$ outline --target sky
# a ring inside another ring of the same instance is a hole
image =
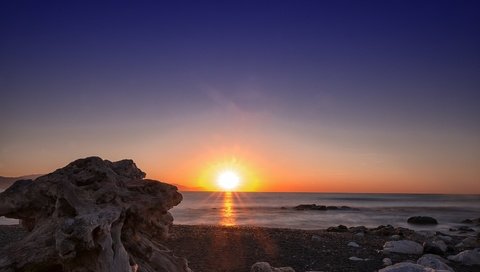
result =
[[[241,183],[237,190],[248,191],[388,192],[399,193],[480,193],[480,15],[480,1],[343,1],[217,1],[0,1],[0,176],[13,176],[48,173],[76,159],[93,155],[114,161],[130,157],[152,179],[208,190],[216,190],[215,181],[220,171],[229,169],[239,174]]]

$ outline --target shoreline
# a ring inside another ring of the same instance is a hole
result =
[[[327,229],[310,230],[248,226],[190,225],[178,225],[174,224],[169,231],[170,237],[166,240],[159,242],[174,252],[176,256],[186,258],[193,271],[204,272],[219,272],[223,271],[236,272],[250,271],[250,267],[257,262],[268,262],[274,267],[291,266],[296,272],[309,271],[363,271],[367,272],[376,271],[385,267],[383,260],[386,256],[395,263],[406,261],[416,261],[421,255],[391,253],[387,254],[381,251],[385,242],[400,239],[412,240],[421,243],[431,240],[429,235],[441,235],[437,232],[423,233],[400,227],[380,226],[376,228],[352,227],[346,229],[339,227],[334,227]],[[17,241],[28,233],[18,225],[0,225],[0,250],[9,243]],[[451,251],[446,253],[444,257],[461,251],[453,246],[461,241],[465,237],[449,235],[452,241],[448,243]],[[479,267],[466,266],[452,262],[447,263],[457,272],[464,272],[473,271]],[[358,247],[348,246],[350,242],[358,243]],[[350,260],[353,256],[362,260]]]

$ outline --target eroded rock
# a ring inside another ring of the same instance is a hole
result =
[[[277,268],[273,267],[267,262],[258,262],[253,265],[252,266],[250,272],[295,272],[295,270],[293,268],[289,267],[283,267]]]
[[[408,240],[400,240],[398,241],[388,241],[384,244],[383,251],[385,253],[392,253],[411,254],[418,254],[418,255],[423,253],[423,246],[416,242]]]
[[[451,267],[447,265],[447,260],[444,259],[439,256],[432,254],[426,254],[417,260],[417,264],[430,268],[437,270],[444,270],[452,272],[454,272],[454,271]]]
[[[77,272],[90,271],[146,272],[161,271],[190,271],[185,259],[179,258],[158,242],[166,238],[173,219],[168,210],[180,203],[183,197],[174,186],[153,180],[144,179],[145,175],[131,160],[112,162],[96,157],[91,157],[75,161],[47,175],[37,178],[34,182],[30,180],[18,181],[0,195],[0,215],[20,219],[22,224],[31,231],[23,240],[5,247],[0,253],[0,271],[73,271]]]
[[[480,265],[480,247],[476,249],[463,251],[456,255],[450,256],[448,258],[449,260],[461,263],[468,266],[475,265]]]

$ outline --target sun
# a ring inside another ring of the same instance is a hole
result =
[[[230,170],[226,170],[219,173],[216,180],[219,187],[226,191],[231,191],[238,187],[239,183],[240,183],[240,179],[239,175],[235,172]]]

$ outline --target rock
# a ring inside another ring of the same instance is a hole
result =
[[[388,266],[382,269],[378,270],[378,272],[434,272],[430,270],[421,265],[408,262],[402,262],[389,266]]]
[[[295,272],[295,270],[293,268],[289,267],[285,267],[275,268],[271,266],[268,262],[258,262],[254,264],[253,264],[250,270],[250,272]]]
[[[469,224],[473,224],[473,220],[469,219],[466,219],[464,220],[460,223]]]
[[[396,234],[389,237],[391,238],[389,239],[394,240],[400,240],[401,238],[401,236]]]
[[[452,241],[452,237],[451,237],[447,235],[437,235],[437,239],[438,238],[444,241],[444,242],[448,242],[447,243]]]
[[[348,258],[350,259],[348,260],[353,261],[365,261],[365,259],[354,256]]]
[[[96,157],[90,157],[72,162],[65,167],[31,181],[24,181],[16,183],[0,194],[0,215],[19,219],[32,231],[20,241],[9,245],[0,250],[0,271],[46,271],[81,272],[92,271],[105,272],[109,271],[128,272],[137,269],[141,271],[191,271],[185,259],[176,257],[173,253],[160,244],[160,240],[166,239],[173,219],[168,210],[180,203],[183,198],[175,186],[152,180],[144,179],[145,175],[131,160],[112,162]]]
[[[322,205],[310,204],[300,204],[302,205],[295,206],[294,209],[297,210],[327,210],[327,207]]]
[[[365,235],[365,233],[363,232],[357,232],[359,233],[355,233],[354,236],[357,237],[364,237]]]
[[[478,238],[476,237],[466,237],[466,238],[461,241],[461,242],[456,245],[455,246],[455,247],[460,248],[471,248],[480,247],[480,242]]]
[[[342,225],[339,225],[335,227],[331,227],[327,228],[327,231],[330,232],[348,232],[348,228],[346,226]]]
[[[470,266],[473,265],[480,265],[480,248],[475,248],[477,249],[463,251],[458,254],[453,256],[449,256],[448,259],[449,260],[462,263],[464,265]]]
[[[356,247],[356,248],[360,247],[357,243],[352,241],[353,242],[350,242],[346,245],[352,247]]]
[[[437,270],[444,270],[454,272],[454,271],[451,267],[446,264],[446,260],[436,255],[430,254],[426,254],[417,260],[417,264]]]
[[[416,242],[407,240],[400,240],[398,241],[388,241],[384,244],[383,248],[383,252],[386,253],[393,253],[412,254],[417,254],[419,255],[423,253],[423,246]]]
[[[314,242],[318,242],[322,240],[320,236],[316,235],[312,235],[311,241],[312,240]]]
[[[369,230],[364,226],[356,226],[354,227],[350,227],[349,230],[350,232],[354,233],[365,232]]]
[[[434,231],[425,230],[421,230],[414,233],[423,238],[431,238],[436,236],[436,232]]]
[[[392,260],[389,258],[383,258],[382,262],[384,266],[388,266],[392,265]]]
[[[433,254],[442,255],[447,251],[447,245],[441,240],[434,240],[432,241],[428,241],[423,244],[424,252],[425,253],[429,253]]]
[[[471,228],[467,226],[460,226],[458,229],[458,231],[472,232],[476,231]]]
[[[371,233],[378,235],[386,236],[390,236],[394,234],[395,234],[395,229],[393,226],[389,225],[386,226],[382,225],[370,230]]]
[[[435,218],[426,216],[416,216],[408,218],[407,222],[411,224],[428,225],[434,225],[438,224],[438,222]]]

